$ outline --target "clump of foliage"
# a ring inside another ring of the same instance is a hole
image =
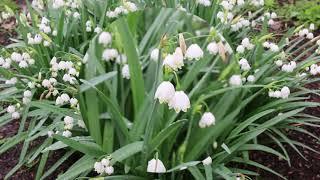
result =
[[[310,23],[314,23],[318,28],[320,25],[320,5],[319,1],[313,0],[300,0],[294,2],[296,3],[292,4],[285,4],[282,6],[274,6],[275,10],[281,17],[289,20],[293,20],[293,22],[300,24]]]

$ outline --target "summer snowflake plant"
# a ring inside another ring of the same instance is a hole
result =
[[[78,158],[65,172],[59,175],[57,179],[75,179],[79,177],[106,177],[121,179],[218,179],[244,179],[258,174],[238,164],[255,166],[284,178],[281,174],[250,159],[248,153],[255,150],[265,151],[285,160],[290,164],[290,157],[282,144],[288,144],[300,153],[296,147],[300,146],[314,150],[306,145],[292,140],[286,135],[287,129],[309,134],[301,125],[315,125],[320,119],[304,113],[305,108],[319,106],[319,103],[307,101],[310,94],[318,91],[305,89],[304,85],[317,81],[316,75],[320,74],[319,57],[320,41],[312,33],[312,29],[290,29],[281,40],[268,33],[268,26],[274,24],[278,17],[275,13],[262,11],[264,0],[234,1],[230,0],[216,1],[203,0],[191,1],[151,1],[49,0],[34,0],[31,4],[27,1],[28,13],[16,15],[18,37],[9,45],[0,49],[0,90],[1,108],[0,127],[14,120],[21,122],[17,135],[2,141],[0,154],[23,141],[23,146],[18,164],[7,174],[6,179],[10,178],[22,165],[37,166],[36,179],[43,179],[49,176],[73,155]],[[48,158],[52,152],[61,149],[66,153],[53,166],[45,169]],[[30,142],[40,139],[42,143],[36,147],[31,147]],[[274,143],[279,148],[271,148]]]

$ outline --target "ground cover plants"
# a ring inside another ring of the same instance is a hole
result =
[[[298,146],[317,152],[309,146],[291,139],[286,134],[288,129],[316,137],[300,125],[316,126],[320,118],[304,113],[305,108],[320,106],[317,102],[308,101],[310,94],[318,94],[318,90],[308,90],[305,85],[318,81],[319,68],[319,38],[314,36],[315,25],[288,29],[280,38],[275,34],[269,33],[268,28],[277,21],[277,14],[264,10],[264,0],[234,1],[211,1],[207,0],[187,1],[149,1],[56,0],[27,2],[27,11],[16,15],[18,37],[0,50],[0,91],[1,109],[0,126],[19,119],[20,127],[16,135],[1,141],[0,154],[5,152],[19,143],[23,144],[18,163],[4,178],[8,179],[22,166],[37,167],[36,180],[50,177],[54,171],[74,154],[79,158],[56,179],[71,179],[89,177],[102,177],[108,179],[247,179],[260,175],[247,166],[257,167],[286,179],[281,174],[249,158],[250,151],[264,151],[287,161],[290,166],[291,161],[285,145],[289,146],[302,156]],[[45,167],[50,153],[62,149],[66,152],[52,167]],[[34,147],[30,144],[40,138],[43,142]],[[270,144],[276,144],[278,148],[273,148]]]

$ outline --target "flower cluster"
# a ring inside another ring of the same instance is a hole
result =
[[[280,89],[282,90],[278,90],[274,91],[270,90],[268,94],[270,96],[268,97],[280,98],[285,99],[289,97],[290,93],[290,89],[286,86],[285,86]]]
[[[111,158],[109,157],[105,158],[104,157],[101,161],[97,162],[95,162],[94,167],[95,171],[100,174],[105,174],[110,175],[114,173],[114,169],[111,163]]]
[[[124,14],[124,15],[129,13],[130,12],[134,12],[138,10],[137,6],[135,6],[137,5],[131,2],[127,1],[122,5],[117,7],[112,11],[113,10],[111,10],[106,13],[106,16],[110,18],[116,18],[121,15]]]
[[[161,104],[164,103],[168,103],[169,109],[174,109],[178,114],[180,111],[187,112],[187,109],[190,108],[190,101],[187,95],[182,91],[175,91],[175,89],[173,85],[169,82],[167,81],[163,81],[158,87],[155,94],[155,99],[158,99]]]
[[[12,119],[19,119],[20,118],[20,114],[17,110],[16,112],[16,108],[19,108],[20,106],[20,104],[15,105],[17,106],[11,105],[7,107],[7,112],[11,114]]]
[[[241,42],[241,45],[237,46],[236,51],[241,54],[245,52],[246,48],[248,50],[250,50],[254,48],[254,46],[250,41],[248,38],[244,38]]]

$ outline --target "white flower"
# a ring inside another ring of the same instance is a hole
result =
[[[309,27],[310,30],[315,30],[315,26],[312,22]]]
[[[20,118],[20,114],[17,112],[13,112],[11,115],[13,119],[19,119]]]
[[[5,81],[5,84],[12,85],[16,84],[17,83],[17,79],[18,78],[14,77],[10,79]]]
[[[99,36],[98,43],[99,41],[99,44],[107,45],[111,43],[112,41],[112,37],[110,33],[108,32],[102,32]]]
[[[48,137],[52,137],[54,133],[53,131],[49,130],[47,133]]]
[[[153,159],[149,161],[148,160],[147,172],[156,173],[165,173],[166,171],[166,169],[162,161],[158,159]]]
[[[21,54],[14,52],[11,54],[11,59],[16,62],[19,62],[23,60],[23,58]]]
[[[248,38],[244,38],[241,43],[245,48],[250,49],[251,49],[253,45],[251,44],[249,39]]]
[[[64,132],[63,130],[62,136],[67,137],[71,137],[72,135],[72,134],[69,130],[65,130]]]
[[[254,75],[250,75],[247,77],[247,81],[250,82],[254,82],[255,80],[255,79]]]
[[[121,55],[117,56],[116,61],[116,63],[121,64],[126,64],[127,62],[127,56],[124,54],[119,54]]]
[[[284,99],[288,98],[288,97],[290,94],[290,89],[286,86],[284,86],[281,90],[281,97]]]
[[[240,46],[237,46],[236,50],[237,52],[242,54],[243,52],[244,54],[245,48],[243,45],[238,45]]]
[[[54,30],[52,33],[53,36],[57,36],[58,33],[57,30]]]
[[[199,127],[201,128],[205,128],[215,124],[215,118],[214,116],[211,112],[207,112],[203,114],[199,122]]]
[[[294,61],[292,61],[288,64],[284,64],[281,69],[282,71],[287,72],[293,72],[296,67],[296,62]]]
[[[76,19],[80,18],[80,14],[78,12],[74,12],[73,15],[74,18]]]
[[[72,117],[69,116],[65,116],[64,119],[64,123],[67,124],[73,124],[73,120],[74,121]]]
[[[28,63],[27,62],[23,60],[24,61],[20,61],[19,63],[19,67],[21,68],[25,68],[28,67]]]
[[[150,55],[150,59],[154,61],[158,61],[160,50],[157,48],[156,48],[152,50]]]
[[[174,95],[170,100],[168,104],[170,110],[171,109],[173,108],[176,112],[177,113],[181,112],[179,111],[187,112],[187,109],[190,108],[190,101],[187,95],[182,91],[176,91]]]
[[[127,9],[129,10],[127,11],[134,12],[138,10],[138,9],[136,5],[134,3],[130,2],[125,2],[125,4],[124,4]]]
[[[114,168],[112,166],[109,166],[105,167],[105,173],[109,175],[113,174],[114,172]]]
[[[217,43],[216,42],[212,42],[208,44],[207,49],[208,50],[210,54],[215,55],[219,52],[219,48]]]
[[[212,163],[212,159],[209,155],[207,158],[202,161],[203,165],[211,165]]]
[[[202,50],[199,46],[200,45],[194,44],[193,44],[189,46],[187,50],[185,55],[187,59],[191,60],[193,59],[198,60],[202,58],[204,54]]]
[[[103,30],[99,27],[96,27],[94,30],[95,33],[99,33]]]
[[[31,97],[32,95],[31,91],[30,90],[26,90],[25,92],[24,90],[23,96],[26,97]]]
[[[242,58],[239,62],[241,69],[241,70],[246,71],[250,70],[251,68],[251,67],[247,60],[243,58]]]
[[[101,161],[102,165],[106,166],[110,166],[110,160],[105,158],[104,157]]]
[[[313,33],[308,33],[306,37],[308,38],[306,39],[313,39],[314,37]]]
[[[102,56],[105,61],[109,61],[115,59],[118,55],[118,51],[115,49],[108,49],[104,50],[104,51]]]
[[[53,0],[52,8],[53,7],[55,9],[57,9],[63,6],[64,6],[65,3],[64,0]]]
[[[175,89],[173,85],[169,81],[165,81],[161,83],[158,87],[156,91],[154,99],[159,99],[160,104],[164,103],[168,103],[173,97],[175,93]]]
[[[59,95],[56,99],[56,100],[55,104],[57,105],[61,105],[65,102],[63,100]]]
[[[44,40],[43,45],[46,47],[50,46],[51,43],[49,41],[45,41]]]
[[[270,46],[270,50],[273,52],[278,52],[279,50],[279,49],[278,45],[277,45],[273,43],[271,43]]]
[[[130,65],[126,64],[122,67],[122,72],[121,70],[122,74],[122,77],[126,79],[130,79],[130,75],[129,66]]]
[[[274,62],[276,63],[275,64],[279,67],[283,65],[283,61],[282,60],[278,60]]]
[[[106,16],[109,18],[116,18],[118,15],[119,14],[114,11],[107,11]]]
[[[67,130],[71,130],[73,128],[73,124],[65,124],[64,129]]]
[[[51,87],[51,83],[48,79],[44,79],[42,82],[42,86],[46,88],[50,88]]]
[[[68,102],[70,99],[69,95],[65,93],[64,92],[61,96],[61,97],[64,102]]]
[[[78,104],[78,100],[75,98],[71,98],[69,102],[70,102],[71,106],[76,106]]]
[[[206,7],[210,6],[211,4],[210,0],[197,0],[197,3]]]
[[[232,75],[229,80],[229,84],[232,86],[237,86],[242,85],[242,82],[241,75]]]
[[[100,174],[102,174],[104,171],[104,167],[102,163],[100,162],[95,162],[94,167],[95,171]]]
[[[30,89],[31,87],[31,89],[35,88],[35,83],[33,82],[28,82],[28,84],[27,84]]]
[[[269,91],[268,96],[269,94],[269,97],[279,98],[283,95],[281,95],[281,91],[277,91],[279,90],[275,91]]]
[[[12,113],[15,112],[15,106],[11,105],[7,107],[7,111],[8,113]]]
[[[163,62],[163,65],[172,69],[175,71],[176,71],[181,68],[184,64],[183,59],[183,55],[182,51],[180,47],[178,47],[173,54],[170,54],[166,56]]]

